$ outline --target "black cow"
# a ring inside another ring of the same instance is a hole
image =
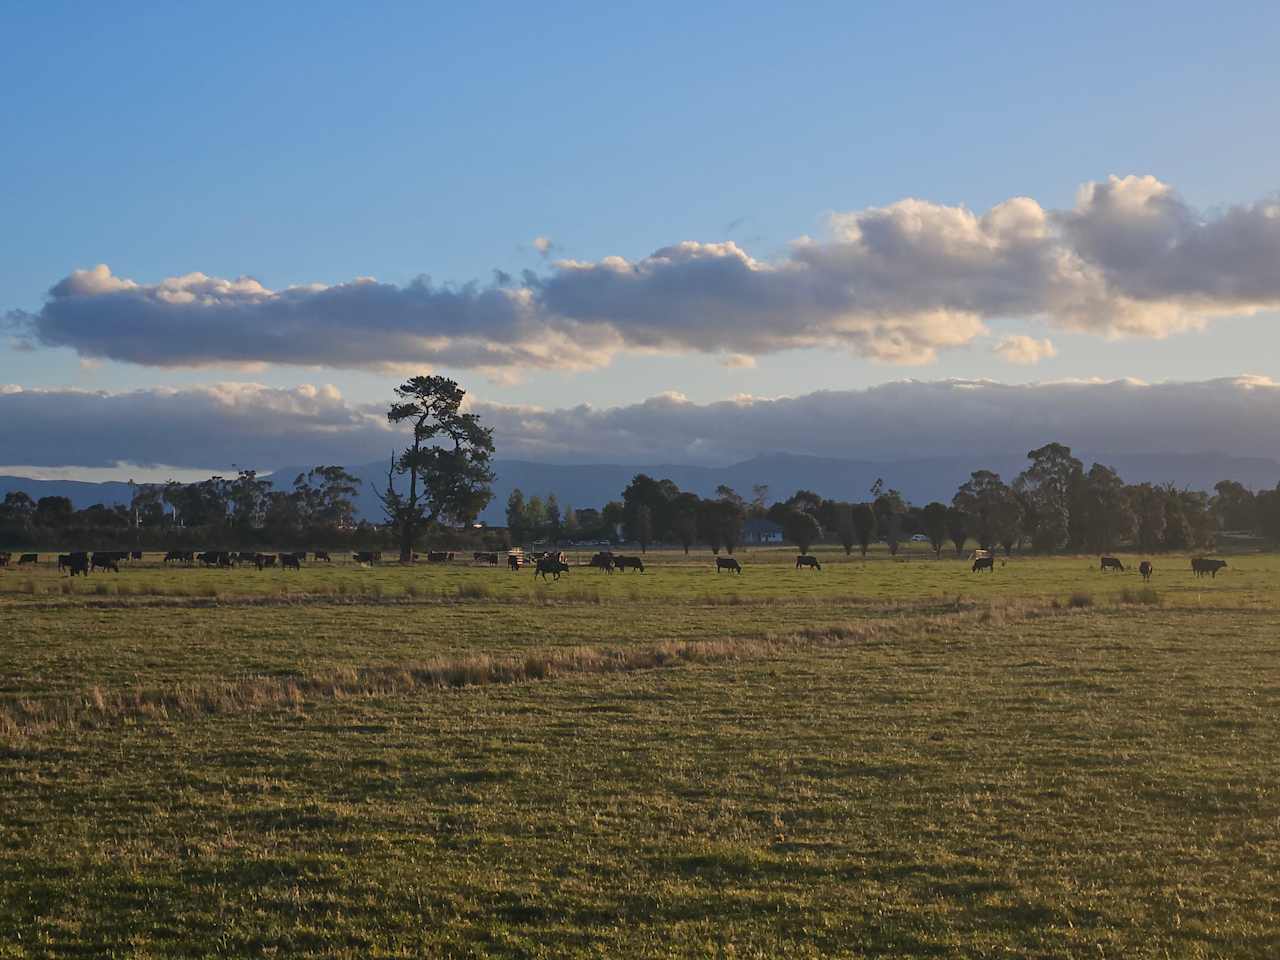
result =
[[[1154,568],[1151,562],[1144,560],[1139,564],[1139,572],[1144,581],[1149,581],[1154,572]]]
[[[1227,562],[1222,560],[1202,558],[1193,558],[1191,562],[1193,573],[1197,576],[1201,576],[1208,575],[1216,579],[1216,574],[1219,570],[1227,567]]]
[[[90,569],[95,570],[101,569],[108,570],[115,573],[119,573],[118,559],[114,552],[95,552],[90,559]]]
[[[646,570],[643,560],[639,557],[618,555],[613,558],[614,567],[618,570],[623,571],[629,568],[637,570],[642,573]]]
[[[604,551],[593,554],[588,565],[601,570],[611,575],[613,571],[614,557],[610,551]]]
[[[541,575],[545,581],[548,573],[552,574],[555,580],[559,581],[561,573],[568,572],[569,568],[568,564],[560,560],[553,557],[544,557],[537,561],[535,576]]]
[[[427,555],[427,563],[438,563],[449,562],[454,559],[454,553],[442,551],[429,551]]]
[[[822,569],[819,561],[815,556],[801,554],[796,557],[795,569],[806,568],[812,568],[820,571]]]
[[[7,552],[0,552],[0,568],[7,567],[11,559],[11,553]]]
[[[314,558],[316,562],[332,562],[329,552],[317,550],[318,551],[314,551]]]
[[[268,554],[258,553],[254,555],[253,561],[257,569],[260,571],[266,568],[275,566],[277,561],[277,555],[273,554]]]
[[[361,551],[353,554],[353,558],[354,562],[364,564],[375,564],[381,561],[381,551]]]
[[[1121,561],[1114,557],[1104,556],[1100,558],[1100,569],[1102,573],[1108,570],[1115,570],[1123,573],[1125,568]]]
[[[79,575],[89,576],[91,568],[89,555],[84,552],[74,552],[67,555],[67,568],[72,577]]]
[[[143,559],[143,551],[131,551],[129,557],[130,560],[139,560],[139,561]]]
[[[39,561],[39,557],[38,554],[32,553],[21,554],[17,562],[19,566],[30,564],[38,565]]]
[[[971,572],[980,572],[984,569],[994,573],[994,557],[978,557],[974,560]]]
[[[512,571],[519,572],[521,565],[521,559],[519,555],[511,554],[507,557],[509,569]]]
[[[730,557],[726,558],[716,557],[716,570],[717,574],[722,570],[727,570],[733,573],[741,574],[742,570],[740,562],[735,558]]]
[[[498,562],[498,552],[477,551],[472,554],[474,562],[497,566]]]
[[[301,570],[301,564],[300,555],[296,553],[285,553],[280,555],[280,565],[282,569],[290,569]]]

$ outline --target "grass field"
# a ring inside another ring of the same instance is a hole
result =
[[[1280,557],[1242,554],[1215,580],[1193,578],[1186,557],[1160,557],[1149,588],[1134,574],[1100,574],[1096,558],[1013,559],[980,576],[956,560],[821,555],[822,572],[792,570],[793,551],[745,551],[743,576],[715,575],[708,554],[650,553],[645,574],[574,569],[558,583],[473,566],[309,566],[300,572],[165,569],[152,558],[119,573],[66,580],[47,564],[0,575],[0,957],[201,956],[1272,957],[1280,954]]]

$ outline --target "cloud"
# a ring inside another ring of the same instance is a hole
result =
[[[638,259],[558,260],[517,280],[499,271],[492,285],[439,286],[424,277],[402,287],[366,278],[274,290],[251,278],[225,279],[194,273],[147,284],[117,276],[106,266],[76,271],[53,286],[39,312],[9,317],[21,335],[88,356],[158,366],[264,363],[379,369],[406,364],[498,370],[598,368],[622,350],[752,356],[803,348],[839,349],[887,363],[922,364],[986,335],[988,322],[1041,324],[1108,337],[1161,337],[1202,327],[1215,317],[1280,308],[1280,202],[1235,205],[1206,217],[1189,207],[1170,186],[1150,176],[1129,176],[1083,185],[1071,210],[1049,211],[1027,196],[1010,198],[981,213],[915,198],[830,216],[824,238],[800,238],[779,258],[761,261],[732,240],[677,242]],[[533,246],[548,258],[556,246],[544,235]]]
[[[1243,376],[1198,382],[1148,384],[1133,380],[1048,382],[1016,385],[984,380],[897,381],[863,390],[817,392],[797,397],[761,398],[746,396],[700,405],[666,394],[637,404],[604,409],[587,406],[556,410],[477,404],[476,409],[495,428],[501,457],[568,462],[693,463],[722,465],[771,451],[848,459],[891,460],[1007,454],[1019,457],[1050,439],[1097,453],[1180,453],[1221,452],[1239,457],[1280,457],[1280,384],[1265,377]]]
[[[235,463],[248,466],[290,463],[348,462],[351,457],[369,460],[388,455],[397,439],[386,426],[384,409],[349,404],[334,387],[305,385],[287,390],[246,383],[223,383],[197,388],[141,390],[117,393],[70,390],[24,389],[15,385],[0,387],[0,447],[7,463],[40,466],[110,467],[118,462],[183,468]]]
[[[1045,359],[1055,357],[1058,351],[1050,339],[1038,339],[1023,335],[1011,335],[1002,338],[992,348],[992,352],[1000,356],[1008,362],[1020,365],[1034,365]]]
[[[898,381],[862,390],[818,392],[798,397],[763,398],[746,395],[702,405],[672,391],[632,405],[604,408],[583,405],[559,410],[473,401],[470,409],[494,428],[499,458],[557,462],[680,463],[722,465],[770,451],[865,460],[893,460],[1009,454],[1017,457],[1051,439],[1097,453],[1224,453],[1237,456],[1280,458],[1280,383],[1264,377],[1244,376],[1199,382],[1148,384],[1132,380],[1007,384],[984,380]],[[403,438],[386,425],[384,406],[351,403],[333,387],[305,385],[285,390],[247,383],[222,383],[204,387],[107,393],[0,386],[0,449],[8,462],[44,467],[109,467],[118,462],[190,468],[237,464],[267,469],[285,464],[364,463],[383,459]]]
[[[534,249],[544,258],[550,255],[558,246],[550,237],[543,235],[538,235],[532,242]]]

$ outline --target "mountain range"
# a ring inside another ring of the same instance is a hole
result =
[[[554,493],[562,508],[598,507],[616,498],[637,472],[672,480],[681,488],[708,497],[723,483],[749,498],[754,484],[767,484],[771,501],[785,499],[801,488],[813,491],[826,498],[864,500],[877,478],[920,505],[934,499],[947,502],[974,469],[992,469],[1009,481],[1026,467],[1026,458],[1005,455],[933,458],[893,461],[850,460],[786,454],[769,454],[721,467],[683,465],[559,464],[512,460],[495,460],[494,499],[480,519],[492,524],[504,524],[506,499],[516,487],[528,496]],[[1114,468],[1128,482],[1172,483],[1176,486],[1211,491],[1216,481],[1233,479],[1252,489],[1273,488],[1280,480],[1280,462],[1266,458],[1244,458],[1212,453],[1189,454],[1129,454],[1081,456],[1086,465],[1096,460]],[[52,495],[69,497],[77,509],[96,504],[129,503],[131,495],[128,483],[33,479],[0,475],[0,497],[12,490],[23,490],[35,499]],[[362,481],[357,507],[362,518],[381,520],[382,510],[374,492],[386,485],[386,461],[347,467]],[[285,467],[272,472],[287,489],[296,475],[307,468]]]

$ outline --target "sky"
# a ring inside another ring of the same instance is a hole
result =
[[[497,430],[498,454],[570,462],[716,462],[777,450],[887,458],[942,443],[974,451],[1069,435],[1091,447],[1280,455],[1276,400],[1280,346],[1280,131],[1274,123],[1280,8],[1262,4],[754,4],[647,4],[640,10],[549,4],[132,4],[123,9],[48,2],[0,9],[0,470],[59,475],[146,477],[366,457],[394,443],[380,413],[403,375],[430,370],[456,377]]]

